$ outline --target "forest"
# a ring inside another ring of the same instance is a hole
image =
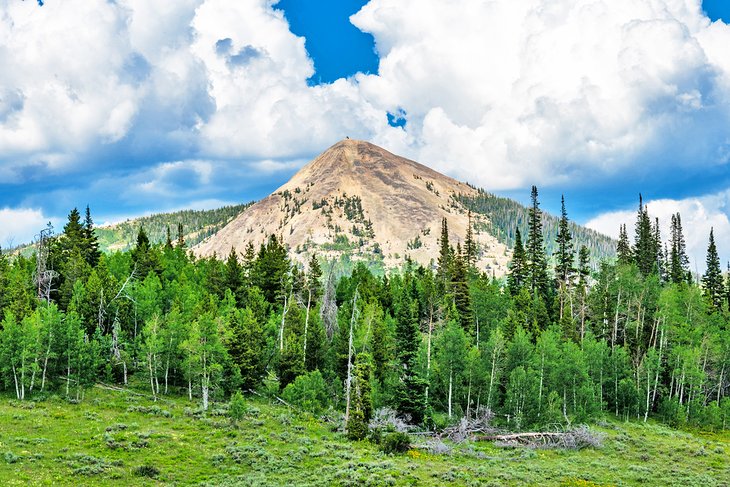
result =
[[[709,235],[706,272],[701,277],[690,274],[680,215],[674,215],[667,245],[644,205],[640,202],[632,242],[623,226],[615,258],[592,263],[587,246],[576,248],[564,201],[552,252],[548,257],[537,189],[533,187],[525,235],[516,229],[513,259],[506,279],[478,273],[474,266],[477,247],[470,227],[462,245],[452,246],[446,220],[441,227],[439,260],[426,268],[405,259],[401,268],[378,277],[360,264],[349,275],[335,276],[329,264],[312,255],[307,266],[294,265],[279,237],[271,236],[263,246],[223,258],[194,258],[180,228],[160,244],[151,243],[145,228],[140,226],[133,249],[102,254],[90,211],[71,210],[62,232],[39,243],[34,257],[1,255],[0,262],[0,374],[5,392],[23,402],[50,391],[80,403],[89,389],[97,383],[135,388],[154,398],[183,397],[208,412],[213,404],[252,394],[270,394],[313,415],[341,414],[346,435],[354,441],[371,437],[370,424],[381,411],[393,411],[401,420],[425,429],[442,429],[462,419],[491,414],[494,422],[511,431],[552,430],[611,417],[639,423],[653,419],[674,427],[717,431],[730,428],[730,279],[722,274],[713,235]]]

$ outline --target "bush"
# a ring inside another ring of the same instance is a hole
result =
[[[159,469],[151,465],[142,465],[134,469],[134,473],[136,476],[152,478],[156,478],[160,473]]]
[[[306,374],[298,376],[291,384],[287,385],[283,392],[284,399],[302,409],[318,415],[328,408],[329,404],[329,398],[325,382],[319,370],[315,370]]]
[[[228,412],[231,418],[234,423],[241,420],[247,414],[248,408],[243,396],[239,390],[234,394],[233,394],[230,400]]]
[[[380,447],[383,452],[387,454],[402,454],[406,452],[411,448],[410,438],[407,433],[399,432],[393,432],[383,437],[381,441]]]
[[[16,455],[9,451],[4,454],[4,458],[6,462],[6,463],[11,464],[17,463],[20,459],[20,457]]]

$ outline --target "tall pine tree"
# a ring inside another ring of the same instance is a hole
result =
[[[628,238],[626,226],[624,223],[620,227],[619,237],[617,247],[617,256],[619,264],[626,265],[633,263],[633,256],[631,247]]]
[[[528,227],[528,237],[526,245],[527,271],[527,280],[531,293],[540,295],[545,302],[549,302],[547,298],[549,293],[549,283],[547,271],[547,262],[543,239],[542,212],[539,207],[538,194],[536,186],[532,186],[531,195],[531,207],[529,208]]]
[[[672,214],[671,221],[671,247],[669,253],[669,278],[673,283],[689,282],[689,259],[686,253],[686,245],[683,233],[680,213]]]
[[[714,229],[711,229],[707,253],[706,262],[707,269],[702,279],[704,290],[704,294],[709,304],[713,306],[716,310],[721,310],[724,294],[724,281],[721,273],[720,262],[714,238]]]
[[[516,296],[525,285],[527,277],[527,265],[525,251],[522,242],[521,234],[518,227],[515,234],[515,243],[513,251],[513,254],[507,279],[509,291],[512,296]]]

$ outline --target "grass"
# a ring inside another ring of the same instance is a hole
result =
[[[207,415],[201,415],[196,405],[183,398],[164,398],[156,403],[138,395],[94,388],[80,404],[72,404],[55,395],[39,402],[21,402],[0,395],[0,485],[146,485],[177,484],[263,486],[320,486],[443,485],[544,485],[569,486],[622,485],[665,485],[699,486],[730,485],[730,432],[719,434],[677,431],[657,424],[609,422],[595,428],[607,434],[602,449],[574,451],[497,448],[488,443],[465,443],[455,446],[449,455],[432,455],[424,449],[413,449],[400,456],[385,455],[369,442],[353,443],[312,417],[259,398],[248,398],[248,414],[234,426],[225,415],[225,405],[214,405]]]

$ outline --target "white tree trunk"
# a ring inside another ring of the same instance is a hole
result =
[[[449,379],[448,403],[448,415],[450,419],[452,416],[452,398],[453,376],[453,366],[450,370]]]

